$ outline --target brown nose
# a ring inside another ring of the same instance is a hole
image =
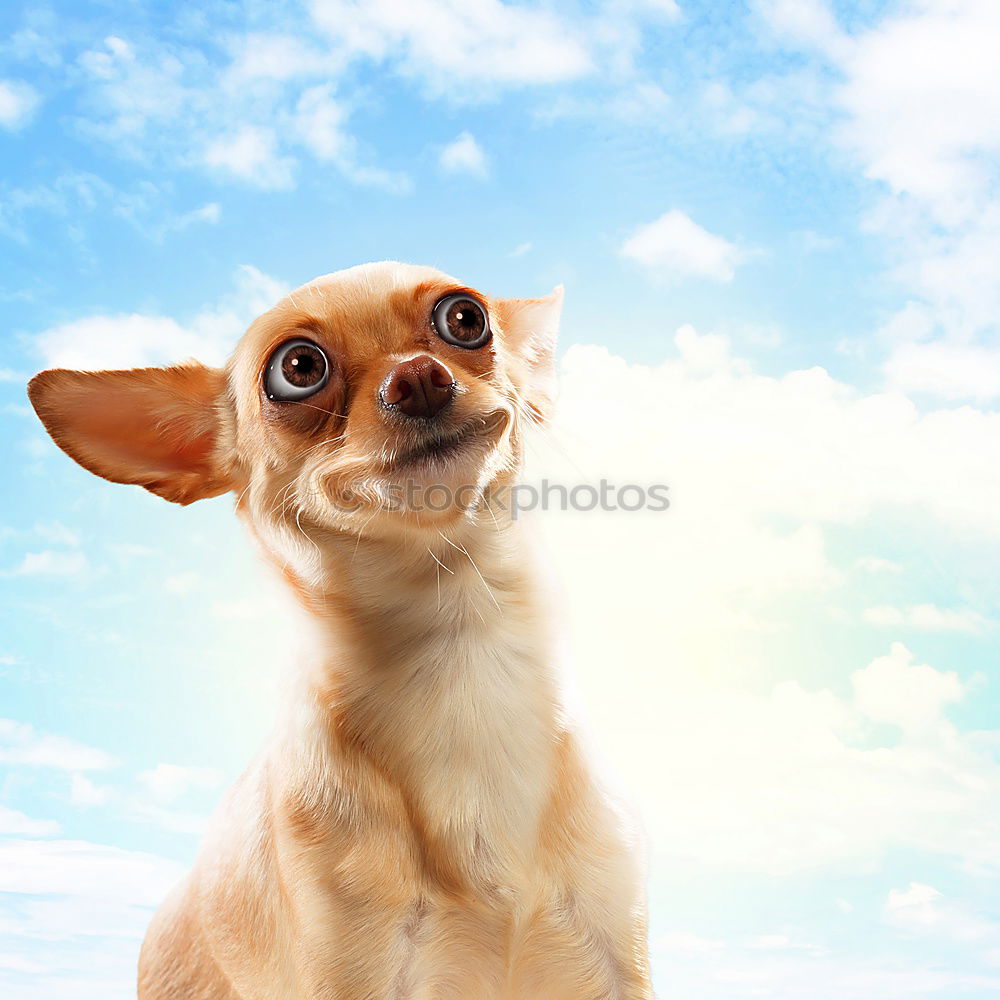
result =
[[[380,396],[384,404],[410,417],[434,417],[453,399],[455,392],[454,377],[447,367],[430,356],[422,355],[401,363],[391,370],[381,385]]]

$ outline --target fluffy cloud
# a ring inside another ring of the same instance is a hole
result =
[[[172,363],[192,357],[210,364],[221,364],[249,323],[287,293],[289,286],[249,266],[244,266],[236,273],[234,291],[226,294],[214,305],[201,310],[190,322],[183,324],[170,317],[143,314],[91,316],[61,324],[40,333],[35,339],[36,349],[45,367],[63,367],[83,369],[123,368]]]
[[[221,54],[206,60],[204,49],[179,41],[169,46],[112,35],[77,59],[84,96],[77,128],[93,138],[114,144],[116,150],[143,159],[162,158],[174,165],[195,166],[269,190],[294,186],[296,158],[304,153],[336,167],[351,182],[408,191],[408,178],[376,166],[348,128],[355,103],[341,88],[353,66],[374,62],[422,84],[428,96],[460,101],[495,99],[498,90],[565,83],[588,75],[599,64],[627,64],[643,24],[677,16],[673,0],[635,0],[572,19],[546,4],[510,4],[495,0],[421,0],[403,5],[395,0],[311,0],[308,23],[297,34],[288,31],[289,19],[275,15],[270,30],[231,33],[222,43]],[[15,121],[14,90],[9,91],[10,119]],[[0,114],[4,109],[4,91],[0,91]]]
[[[680,329],[674,357],[658,366],[630,365],[601,347],[573,347],[563,361],[560,410],[549,440],[536,443],[528,481],[669,484],[671,507],[667,512],[551,513],[538,519],[561,572],[574,642],[578,697],[616,771],[636,790],[656,851],[721,868],[789,874],[838,863],[867,864],[895,844],[1000,869],[1000,768],[978,738],[959,732],[947,716],[967,692],[973,669],[919,662],[906,646],[889,641],[902,633],[980,622],[975,608],[963,611],[961,623],[932,605],[914,605],[878,643],[881,653],[839,658],[836,680],[803,685],[801,664],[773,654],[798,615],[820,629],[833,609],[856,593],[892,593],[901,575],[877,548],[879,519],[954,526],[994,542],[1000,537],[1000,415],[965,408],[922,412],[902,395],[860,392],[815,369],[764,377],[731,353],[726,339]],[[919,586],[920,572],[906,565],[908,585]]]
[[[152,912],[183,873],[182,865],[153,855],[77,840],[1,839],[0,844],[0,993],[6,996],[26,996],[46,1000],[72,995],[79,1000],[124,1000],[134,993],[135,967],[140,941]]]
[[[206,164],[266,189],[286,189],[292,187],[294,160],[278,153],[278,141],[274,130],[247,124],[234,133],[222,135],[210,142],[204,152],[204,160]]]
[[[665,213],[655,220],[639,227],[626,239],[618,252],[624,257],[638,262],[655,278],[669,282],[688,277],[705,277],[721,281],[732,281],[737,266],[746,256],[736,245],[704,229],[683,212],[675,209]]]
[[[862,612],[862,620],[870,624],[893,627],[904,625],[921,630],[936,631],[979,632],[985,624],[982,615],[968,609],[943,609],[931,604],[924,603],[908,608],[899,608],[887,605],[880,605],[867,608]]]
[[[66,840],[39,841],[11,839],[0,841],[0,892],[27,897],[41,897],[26,904],[27,917],[17,929],[22,935],[54,941],[80,936],[109,934],[140,938],[153,906],[157,905],[183,873],[181,866],[149,854],[80,841]],[[14,920],[7,911],[0,929],[9,930]]]
[[[333,85],[324,81],[343,68],[343,61],[305,38],[253,35],[231,37],[228,58],[206,61],[200,51],[160,47],[147,43],[138,48],[124,38],[109,36],[101,47],[86,51],[79,59],[88,114],[77,121],[81,132],[141,159],[159,158],[175,166],[200,166],[221,177],[269,190],[289,189],[295,183],[296,154],[305,152],[337,167],[348,180],[400,190],[406,186],[402,178],[367,165],[362,150],[346,130],[351,106],[332,97]]]
[[[39,97],[36,91],[29,85],[20,81],[0,80],[0,128],[11,130],[19,129],[30,120],[39,102]]]
[[[192,790],[199,789],[216,789],[222,781],[221,773],[211,768],[183,766],[161,763],[154,769],[140,773],[138,779],[158,802],[172,803]]]
[[[1000,346],[989,347],[936,341],[931,343],[903,342],[893,348],[885,364],[885,374],[889,386],[900,391],[930,394],[952,400],[971,399],[981,403],[987,403],[1000,397]]]
[[[656,852],[718,868],[786,875],[835,864],[868,865],[892,845],[944,855],[1000,872],[1000,843],[994,806],[1000,791],[1000,767],[968,737],[961,736],[943,715],[947,704],[965,689],[951,675],[913,664],[910,652],[899,646],[854,674],[855,697],[843,698],[826,689],[808,690],[792,680],[779,683],[764,695],[677,683],[669,664],[663,664],[664,680],[645,677],[641,697],[633,690],[629,733],[606,734],[616,763],[640,795],[644,815]],[[887,721],[898,727],[895,738],[871,740],[871,725]],[[606,698],[621,699],[593,674],[586,680]],[[600,712],[605,726],[609,712]]]
[[[1000,8],[989,0],[927,0],[894,8],[874,24],[851,34],[841,29],[825,1],[759,0],[757,6],[777,36],[787,44],[820,54],[841,79],[829,103],[839,122],[832,135],[867,177],[883,185],[887,195],[866,221],[868,228],[890,242],[896,263],[892,275],[913,299],[887,328],[886,380],[899,390],[984,402],[999,398],[1000,276],[992,263],[1000,256],[1000,79],[995,71],[995,39],[1000,31]]]
[[[499,86],[518,86],[572,80],[588,72],[593,65],[584,34],[541,5],[513,5],[494,0],[417,0],[405,4],[395,0],[312,0],[313,17],[335,46],[346,46],[354,53],[378,59],[394,59],[406,74],[422,79],[433,91],[454,97],[484,95]]]
[[[177,36],[170,45],[113,34],[77,58],[82,100],[76,124],[81,132],[135,158],[203,169],[265,189],[284,189],[294,185],[297,159],[307,154],[336,167],[347,180],[399,192],[410,190],[407,176],[380,168],[353,134],[349,119],[367,99],[354,88],[358,70],[378,63],[380,71],[418,82],[425,97],[463,103],[493,101],[507,89],[548,88],[588,78],[599,68],[619,80],[631,79],[644,27],[679,17],[675,0],[635,0],[599,4],[585,13],[539,2],[511,4],[500,0],[368,0],[310,0],[305,17],[290,18],[282,4],[258,13],[254,30],[223,33],[218,48],[207,54],[198,37]],[[650,95],[663,97],[657,86],[640,82],[634,93],[642,96],[640,112],[651,108]],[[635,95],[622,101],[634,106]]]
[[[843,44],[843,35],[825,0],[755,0],[753,8],[780,38],[794,44],[817,49],[824,53],[839,51]]]
[[[926,665],[913,663],[913,655],[901,643],[894,643],[889,654],[875,659],[863,670],[851,675],[857,707],[869,719],[898,726],[907,733],[917,732],[939,721],[946,706],[960,700],[966,691],[954,672],[942,673]]]
[[[993,41],[1000,30],[1000,9],[989,0],[933,0],[904,8],[856,37],[841,56],[846,79],[838,100],[849,114],[844,137],[863,159],[868,175],[888,183],[895,192],[909,194],[927,204],[939,221],[949,224],[976,214],[992,185],[988,157],[1000,151],[1000,85],[993,70],[996,55]]]
[[[0,570],[0,576],[16,577],[37,576],[76,576],[84,573],[88,568],[87,558],[82,552],[76,551],[69,552],[53,550],[26,553],[18,564],[10,569]]]
[[[111,801],[114,796],[111,787],[98,785],[91,781],[85,776],[81,774],[73,774],[71,783],[70,801],[76,806],[85,808],[104,805]]]
[[[442,149],[439,158],[440,166],[449,173],[464,173],[479,177],[485,177],[488,172],[487,162],[485,153],[472,134],[468,132],[462,132],[457,138]]]
[[[998,965],[997,958],[1000,954],[995,950],[1000,943],[1000,923],[986,918],[967,906],[946,897],[943,893],[928,885],[912,881],[906,889],[891,889],[883,906],[884,919],[890,925],[918,936],[973,945],[981,949],[989,948],[983,956],[990,965]]]
[[[74,772],[106,769],[115,763],[115,759],[103,750],[88,746],[59,735],[38,732],[29,724],[7,719],[0,719],[0,763],[17,766],[41,767]]]
[[[60,827],[56,821],[34,819],[21,812],[0,805],[0,836],[23,836],[34,837],[51,835],[59,832]]]

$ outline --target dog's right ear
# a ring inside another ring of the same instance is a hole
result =
[[[139,485],[173,502],[184,504],[221,494],[231,488],[231,479],[221,446],[222,417],[226,396],[226,377],[223,371],[192,363],[172,367],[92,372],[52,369],[36,375],[28,384],[28,397],[55,443],[87,470],[114,482]]]

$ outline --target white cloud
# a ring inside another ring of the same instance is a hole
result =
[[[680,518],[700,521],[723,533],[746,521],[785,519],[799,525],[853,524],[879,511],[908,510],[998,536],[1000,525],[1000,415],[967,407],[920,410],[907,397],[894,393],[862,393],[817,367],[775,376],[760,375],[734,354],[726,337],[702,334],[685,325],[673,337],[677,356],[656,366],[631,365],[601,346],[573,346],[565,354],[554,445],[538,445],[567,478],[581,476],[554,448],[586,445],[586,456],[576,459],[593,476],[659,479],[684,496],[657,533],[668,537]],[[767,574],[774,560],[762,557],[746,578]],[[599,409],[591,404],[597,392],[605,402]],[[626,438],[617,431],[621,426],[633,429]],[[685,559],[688,573],[697,570]]]
[[[891,573],[896,574],[902,572],[903,567],[894,561],[875,556],[863,556],[858,559],[855,564],[858,568],[863,570],[868,573],[875,574]]]
[[[515,258],[523,256],[530,252],[533,246],[530,240],[517,245],[507,256],[511,258]]]
[[[414,0],[405,4],[395,0],[312,0],[312,14],[318,26],[326,32],[334,46],[345,46],[355,54],[396,61],[403,72],[424,81],[432,91],[461,99],[495,93],[497,87],[542,84],[575,79],[589,72],[593,65],[586,41],[572,25],[541,6],[511,5],[495,0]]]
[[[800,683],[801,665],[778,656],[760,637],[796,626],[795,608],[810,607],[799,615],[827,615],[857,580],[868,594],[899,588],[878,554],[883,519],[920,526],[953,526],[973,537],[1000,539],[1000,416],[966,407],[922,412],[902,395],[858,392],[817,368],[764,377],[732,354],[728,340],[685,327],[676,335],[676,356],[658,366],[631,365],[600,347],[572,347],[563,358],[559,413],[550,438],[535,442],[527,482],[666,483],[672,504],[667,513],[552,514],[538,518],[561,572],[574,646],[578,695],[614,768],[638,794],[654,851],[721,869],[788,874],[835,864],[868,865],[890,847],[931,852],[1000,870],[1000,767],[978,737],[959,732],[948,718],[973,671],[958,664],[923,664],[888,635],[884,655],[842,661],[829,682]],[[914,618],[925,626],[956,623],[923,610]],[[933,585],[909,568],[908,587]]]
[[[166,233],[184,228],[196,221],[211,221],[198,216],[198,211],[178,214],[166,205],[169,192],[169,184],[158,185],[148,181],[137,181],[128,188],[118,188],[102,178],[90,173],[68,170],[44,182],[36,182],[24,187],[0,184],[0,231],[21,242],[27,242],[30,229],[26,224],[33,213],[44,212],[61,219],[72,217],[75,223],[72,232],[78,240],[89,219],[98,216],[107,219],[107,213],[125,220],[140,232],[155,240],[161,240]]]
[[[911,882],[906,890],[891,889],[889,893],[885,905],[886,912],[893,912],[906,911],[915,916],[926,913],[942,895],[939,891],[929,886],[915,882]]]
[[[918,732],[939,721],[945,708],[961,699],[965,689],[954,672],[942,673],[924,664],[913,664],[913,654],[900,643],[894,643],[889,654],[875,659],[864,669],[853,674],[851,679],[858,708],[870,719],[899,726],[908,732]]]
[[[188,571],[165,578],[163,584],[164,590],[169,593],[179,595],[187,595],[202,585],[203,581],[200,573]]]
[[[349,108],[335,98],[332,84],[323,84],[307,89],[300,95],[294,114],[294,129],[303,145],[320,161],[336,164],[344,175],[357,184],[380,188],[397,194],[407,192],[410,187],[409,178],[404,174],[364,165],[358,151],[358,143],[346,130]]]
[[[176,863],[148,854],[80,841],[68,840],[52,841],[0,840],[0,892],[46,898],[23,925],[19,931],[29,936],[55,940],[78,935],[121,934],[139,938],[150,915],[148,908],[159,904],[184,870]],[[51,922],[37,919],[43,915],[54,918]]]
[[[178,216],[169,223],[169,230],[178,231],[188,228],[190,225],[198,223],[217,224],[221,218],[221,206],[216,202],[210,202]]]
[[[72,996],[78,1000],[124,1000],[135,992],[135,971],[141,939],[155,907],[159,905],[185,871],[180,864],[154,855],[78,840],[0,839],[0,936],[4,950],[0,958],[0,994],[49,1000]]]
[[[26,959],[19,955],[7,953],[0,953],[0,970],[7,970],[31,975],[43,972],[45,968],[43,964]]]
[[[718,940],[705,938],[690,931],[671,931],[662,935],[658,942],[659,946],[669,951],[677,951],[693,953],[709,953],[719,951],[725,947],[724,943]]]
[[[826,54],[835,54],[841,52],[845,43],[843,34],[825,0],[755,0],[754,9],[778,37],[793,44],[816,49]]]
[[[63,367],[83,369],[123,368],[173,363],[192,357],[210,364],[222,364],[248,324],[287,293],[287,285],[249,266],[237,270],[234,291],[225,295],[213,306],[205,308],[185,325],[170,317],[141,314],[86,317],[53,327],[37,335],[35,345],[45,367]]]
[[[76,576],[84,573],[88,568],[88,562],[83,552],[73,551],[44,550],[37,552],[29,552],[24,555],[20,563],[11,569],[0,571],[0,576]]]
[[[23,127],[32,117],[40,101],[38,93],[24,81],[0,80],[0,127],[13,131]]]
[[[296,123],[301,133],[303,142],[323,161],[336,161],[344,158],[352,139],[343,131],[348,115],[343,106],[334,98],[332,86],[328,84],[310,88],[302,94],[298,101]]]
[[[71,784],[70,800],[74,806],[89,807],[104,805],[111,801],[114,796],[113,791],[110,787],[97,785],[85,776],[78,773],[72,775]]]
[[[866,608],[862,613],[862,620],[872,625],[892,627],[906,626],[915,629],[929,631],[950,631],[974,633],[979,631],[987,624],[981,615],[970,609],[943,609],[927,602],[907,608],[900,608],[889,605],[879,605]]]
[[[959,344],[937,341],[930,343],[903,343],[893,349],[885,365],[885,375],[889,386],[900,391],[929,394],[951,400],[971,399],[984,404],[1000,397],[1000,346],[992,347]]]
[[[117,36],[107,36],[101,48],[84,51],[78,61],[84,80],[91,84],[91,95],[103,115],[80,122],[85,131],[99,137],[133,144],[142,139],[155,123],[181,118],[193,95],[184,83],[185,65],[172,51],[145,51],[137,56],[134,48],[127,40]]]
[[[947,898],[944,894],[931,886],[913,881],[904,889],[890,889],[883,907],[884,920],[891,926],[939,941],[943,939],[981,946],[1000,942],[1000,923],[987,919],[961,903]],[[990,961],[988,952],[984,957]]]
[[[1000,321],[1000,274],[992,264],[1000,255],[1000,79],[995,71],[995,38],[1000,30],[1000,7],[991,0],[929,0],[890,8],[877,22],[850,35],[837,25],[829,4],[818,0],[758,0],[757,7],[779,39],[821,55],[840,78],[840,84],[821,98],[838,123],[830,132],[867,177],[882,185],[886,196],[864,222],[869,230],[885,239],[896,262],[890,274],[913,298],[885,328],[888,356],[885,366],[887,384],[902,391],[987,402],[1000,398]]]
[[[9,836],[24,836],[35,837],[53,835],[59,832],[60,826],[56,821],[34,819],[16,810],[0,805],[0,835]]]
[[[482,178],[487,176],[488,172],[487,160],[484,152],[473,135],[466,130],[441,150],[439,161],[442,168],[449,173],[464,173]]]
[[[139,51],[126,38],[108,37],[102,47],[85,52],[79,59],[92,115],[77,122],[84,133],[113,145],[117,152],[144,159],[159,157],[173,166],[202,167],[224,179],[236,180],[266,190],[285,190],[295,185],[298,152],[304,151],[336,167],[349,181],[403,191],[406,179],[361,162],[356,143],[346,130],[350,108],[333,100],[330,78],[343,71],[347,55],[319,47],[307,31],[299,39],[277,30],[274,34],[257,32],[226,39],[227,58],[206,60],[203,51],[146,42]],[[181,223],[214,220],[209,216],[182,218]]]
[[[937,0],[909,6],[886,17],[881,23],[857,36],[840,60],[847,78],[838,99],[850,116],[844,138],[863,160],[868,175],[888,183],[895,192],[912,195],[929,206],[939,221],[949,224],[976,213],[990,185],[988,162],[980,159],[1000,151],[1000,86],[995,73],[995,39],[1000,31],[1000,8],[989,0]]]
[[[669,661],[656,665],[665,676],[630,679],[629,731],[613,730],[607,721],[624,695],[594,671],[600,668],[589,653],[584,658],[585,684],[594,690],[589,708],[603,730],[602,745],[639,795],[654,851],[672,858],[693,860],[719,870],[754,871],[783,876],[833,865],[867,866],[890,846],[939,854],[1000,871],[1000,841],[995,816],[1000,784],[1000,766],[948,723],[942,713],[952,697],[953,677],[928,667],[910,668],[921,687],[913,696],[910,672],[888,673],[879,661],[910,656],[896,650],[856,673],[856,697],[843,699],[829,690],[807,690],[795,681],[782,681],[763,696],[718,685],[686,683]],[[899,725],[900,735],[891,742],[866,743],[866,728],[880,721]]]
[[[104,751],[58,735],[38,732],[29,724],[7,719],[0,719],[0,764],[42,767],[72,772],[76,772],[107,769],[116,763],[115,759]]]
[[[110,36],[77,59],[85,112],[74,123],[82,133],[111,145],[116,152],[137,159],[207,169],[217,175],[275,191],[293,186],[302,153],[335,166],[348,181],[405,193],[411,186],[407,176],[375,166],[351,132],[349,121],[360,105],[342,96],[362,66],[378,62],[383,72],[418,82],[426,97],[458,102],[494,101],[504,90],[566,85],[602,70],[616,81],[626,81],[627,96],[613,99],[634,117],[663,110],[665,95],[655,83],[635,79],[643,28],[679,17],[675,0],[629,0],[602,3],[587,11],[561,9],[542,2],[512,4],[494,0],[310,0],[307,19],[296,25],[277,8],[262,13],[251,32],[224,34],[217,49],[207,56],[200,37],[186,37],[182,26],[169,43]]]
[[[226,72],[226,87],[244,87],[262,78],[275,81],[286,81],[306,77],[337,75],[344,67],[346,61],[337,54],[321,50],[310,44],[307,39],[276,32],[261,33],[257,31],[235,39],[232,43],[232,61]]]
[[[705,277],[721,281],[732,281],[736,267],[745,257],[745,253],[734,244],[704,229],[683,212],[675,209],[667,212],[652,222],[640,226],[630,235],[618,251],[621,255],[639,263],[655,278],[666,281],[673,281],[687,277]]]
[[[133,314],[112,316],[95,316],[69,322],[50,329],[39,335],[37,342],[46,367],[62,367],[76,369],[94,369],[138,366],[156,361],[178,360],[195,355],[205,346],[196,335],[186,330],[171,318]]]
[[[747,947],[756,951],[775,952],[801,951],[816,954],[825,954],[826,950],[820,946],[815,945],[808,942],[797,940],[785,933],[771,933],[752,936],[747,943]]]
[[[79,547],[80,539],[77,533],[58,521],[35,524],[34,533],[50,543],[73,547]]]
[[[158,802],[171,803],[194,790],[214,790],[220,786],[223,775],[218,771],[211,768],[188,766],[159,763],[154,769],[142,772],[138,776],[138,780],[152,795]]]
[[[203,835],[209,820],[208,810],[190,807],[183,801],[192,797],[216,792],[223,780],[223,774],[214,768],[160,763],[155,768],[140,773],[137,778],[140,791],[128,801],[129,815],[134,819],[172,832],[197,836]]]
[[[261,126],[245,125],[234,133],[221,135],[208,144],[204,152],[204,162],[209,166],[228,173],[235,177],[265,189],[286,189],[293,186],[295,161],[291,157],[280,155],[277,137],[273,130]]]

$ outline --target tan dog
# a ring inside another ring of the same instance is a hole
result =
[[[115,482],[137,484],[179,504],[234,491],[238,512],[296,592],[313,625],[313,653],[304,661],[297,700],[271,746],[230,790],[191,873],[152,920],[139,963],[139,996],[145,1000],[636,1000],[651,997],[643,900],[633,851],[619,815],[593,781],[559,703],[545,614],[517,524],[502,496],[519,468],[526,423],[543,418],[550,406],[561,288],[542,300],[493,300],[430,268],[382,262],[341,271],[304,285],[251,325],[224,371],[194,365],[115,372],[45,371],[29,384],[30,400],[56,443],[85,468]]]

